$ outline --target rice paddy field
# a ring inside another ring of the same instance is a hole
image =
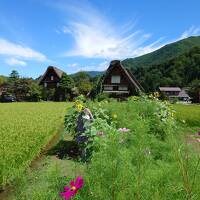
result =
[[[174,108],[176,112],[176,116],[177,120],[183,123],[188,127],[195,128],[200,128],[200,105],[190,104],[192,105],[175,104],[174,103],[173,108]]]
[[[8,184],[16,178],[20,176],[30,164],[35,157],[39,155],[41,151],[48,143],[55,134],[62,128],[65,114],[67,109],[72,104],[62,103],[44,103],[16,103],[0,104],[0,170],[1,168],[0,177],[0,187],[4,187],[7,183]]]

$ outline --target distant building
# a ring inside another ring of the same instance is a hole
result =
[[[49,66],[44,74],[39,79],[39,85],[41,85],[45,87],[46,88],[55,88],[55,89],[59,87],[60,82],[62,75],[64,72],[56,67],[50,66]]]
[[[59,87],[62,76],[64,72],[56,67],[50,66],[49,66],[43,75],[39,78],[38,83],[39,81],[39,85],[43,86],[46,92],[46,100],[50,100],[61,101],[65,100],[65,99],[62,93],[60,88]],[[53,91],[53,96],[51,93],[52,89]]]
[[[160,92],[164,94],[167,98],[168,97],[169,100],[176,100],[185,102],[189,102],[191,98],[189,96],[185,90],[183,88],[182,90],[178,87],[159,87]]]
[[[119,60],[114,60],[112,61],[111,61],[110,65],[104,75],[104,77],[102,83],[102,92],[105,93],[116,94],[124,96],[129,96],[134,94],[138,94],[138,93],[143,91],[143,89],[141,85],[140,84],[129,70],[125,68]]]

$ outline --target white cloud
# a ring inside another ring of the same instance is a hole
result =
[[[12,66],[14,65],[25,66],[27,65],[27,63],[21,60],[14,58],[7,58],[6,60],[5,58],[5,63]]]
[[[14,43],[11,42],[7,40],[0,38],[0,55],[9,56],[13,56],[22,59],[28,60],[43,61],[47,61],[47,59],[45,55],[28,47],[24,46]]]
[[[81,56],[90,58],[119,59],[141,55],[142,52],[148,53],[160,47],[159,42],[146,45],[145,46],[145,42],[151,37],[151,34],[135,29],[135,23],[133,22],[127,23],[126,25],[119,27],[110,23],[108,19],[102,16],[102,12],[100,12],[90,5],[73,5],[73,3],[69,3],[71,4],[60,5],[60,9],[65,10],[69,17],[68,22],[63,28],[63,32],[71,35],[74,40],[74,47],[70,50],[65,52],[63,56]]]
[[[196,36],[200,34],[200,27],[191,26],[189,29],[183,32],[179,39],[184,39],[190,36]]]
[[[175,39],[165,40],[162,37],[156,40],[150,40],[152,34],[137,29],[135,21],[133,20],[125,24],[120,26],[119,23],[112,23],[109,19],[102,15],[103,12],[98,10],[89,3],[89,1],[84,1],[84,4],[82,4],[78,1],[74,0],[67,3],[65,1],[61,1],[54,3],[54,6],[65,13],[67,23],[63,26],[62,31],[63,33],[71,35],[74,41],[74,45],[71,49],[64,52],[63,55],[68,57],[73,56],[80,56],[88,58],[118,59],[123,59],[129,57],[135,57],[143,55],[149,53],[158,49],[169,43],[188,37],[192,35],[196,35],[200,34],[200,28],[192,26],[189,30],[185,31],[181,36]]]

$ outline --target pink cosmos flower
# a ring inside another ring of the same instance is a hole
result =
[[[200,142],[200,139],[197,139],[197,142]]]
[[[199,136],[200,136],[200,131],[196,134]]]
[[[117,130],[124,133],[125,132],[129,132],[130,130],[131,129],[124,128],[120,128]]]
[[[70,188],[69,186],[65,186],[64,188],[64,192],[61,192],[60,195],[66,200],[67,200],[76,195],[77,191],[83,187],[84,182],[82,177],[78,176],[75,181],[76,182],[72,181],[70,183]]]

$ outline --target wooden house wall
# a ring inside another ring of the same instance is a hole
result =
[[[124,71],[123,72],[122,68],[114,67],[109,74],[104,80],[104,83],[102,84],[109,85],[127,85],[128,87],[129,83],[129,82]],[[111,81],[111,77],[114,75],[119,75],[120,77],[120,83],[112,83]]]

